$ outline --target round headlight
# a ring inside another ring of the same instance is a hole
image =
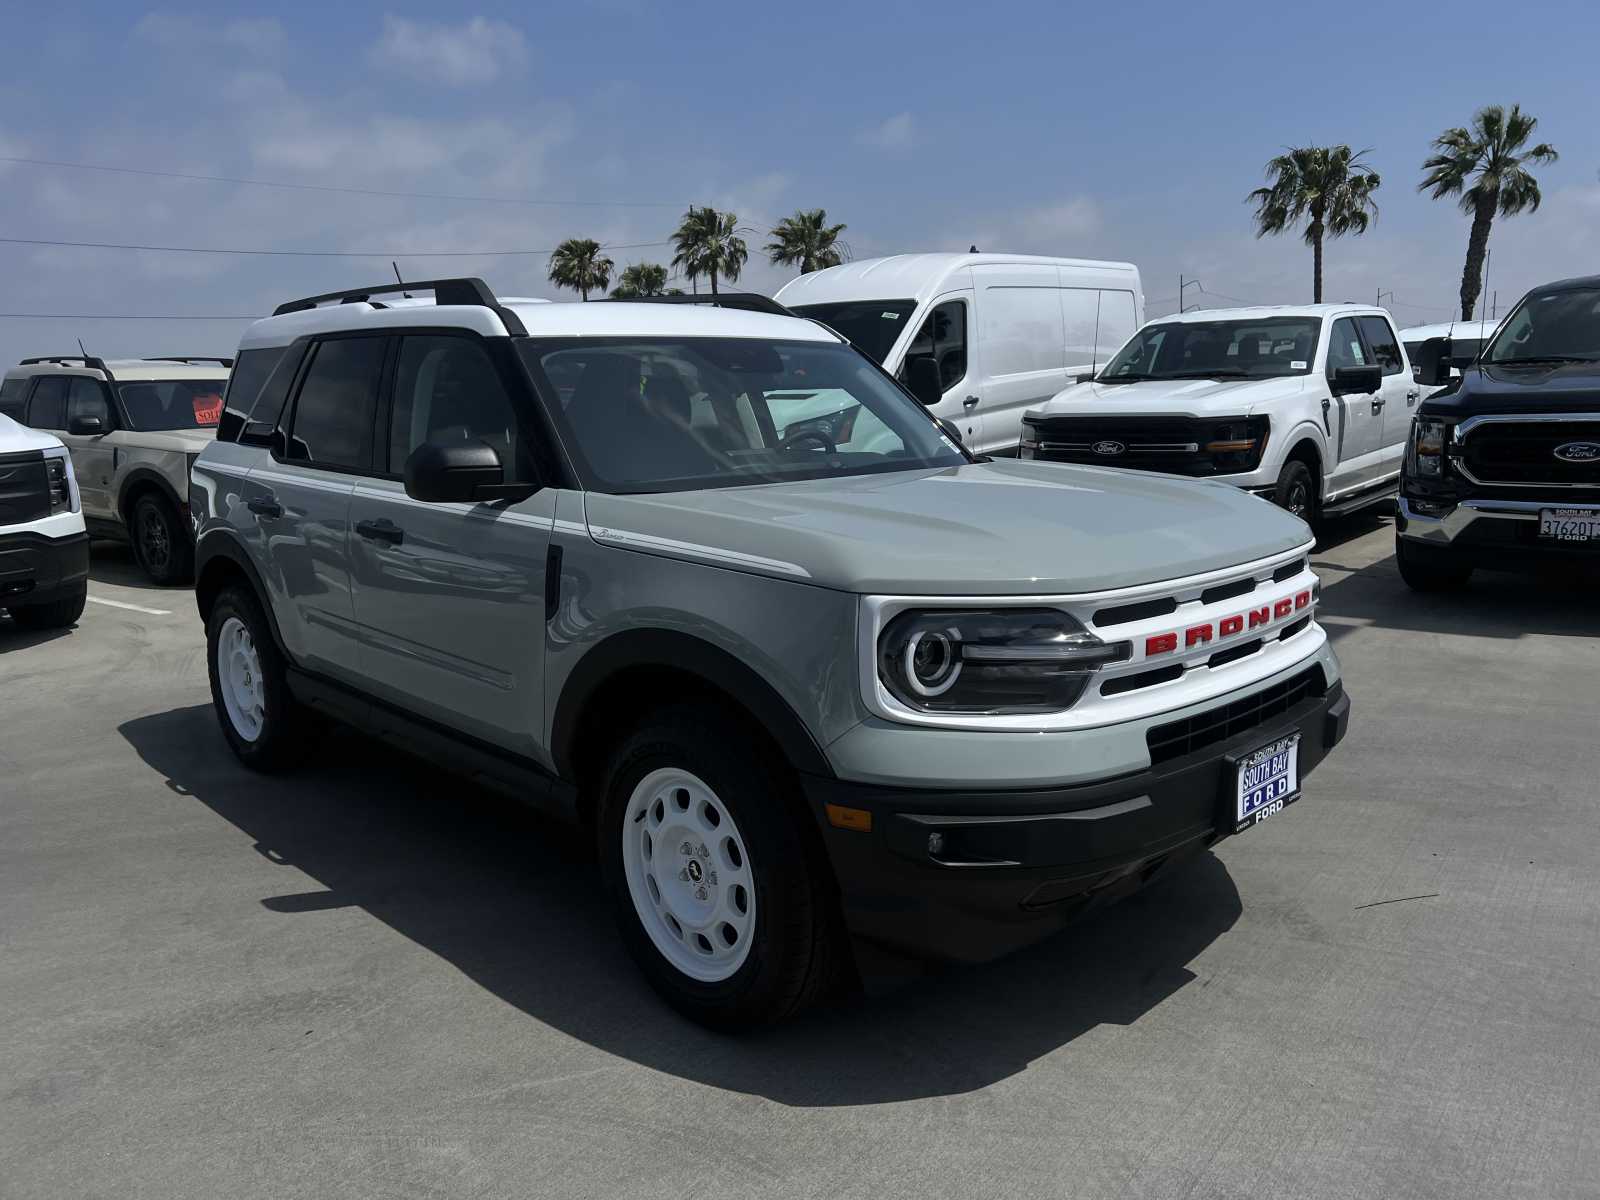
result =
[[[904,652],[904,670],[906,679],[912,690],[924,697],[933,697],[943,694],[955,683],[961,672],[961,662],[958,642],[948,632],[935,629],[920,630],[910,638]]]

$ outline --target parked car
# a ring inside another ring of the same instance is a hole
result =
[[[1347,513],[1393,496],[1410,419],[1421,393],[1388,313],[1378,308],[1326,304],[1200,311],[1161,318],[1142,327],[1095,376],[1082,380],[1023,418],[1022,457],[1049,461],[1089,463],[1220,480],[1267,497],[1307,521]]]
[[[1398,567],[1412,588],[1427,591],[1461,587],[1477,567],[1516,567],[1561,560],[1594,562],[1600,555],[1600,275],[1548,283],[1529,292],[1507,316],[1485,348],[1446,357],[1433,383],[1444,385],[1421,404],[1412,429],[1396,523]]]
[[[761,297],[723,295],[713,303],[502,304],[479,279],[433,282],[436,308],[384,308],[371,288],[286,303],[244,332],[218,435],[194,467],[191,505],[199,524],[196,592],[220,729],[241,762],[265,770],[292,764],[322,716],[337,717],[590,828],[626,945],[663,996],[697,1020],[730,1027],[781,1018],[827,990],[850,957],[849,934],[918,954],[977,962],[1050,934],[1086,905],[1133,890],[1180,860],[1281,810],[1344,732],[1350,707],[1317,607],[1305,525],[1228,487],[1106,470],[980,459],[967,452],[892,378],[838,335]],[[852,398],[852,424],[886,429],[872,451],[843,451],[812,431],[784,438],[788,406],[813,388]]]
[[[822,321],[901,380],[936,415],[954,422],[968,448],[985,454],[1016,455],[1022,414],[1055,394],[1078,373],[1091,370],[1132,333],[1144,318],[1140,273],[1132,264],[988,253],[903,255],[856,261],[803,275],[782,287],[775,298],[796,313]]]
[[[32,427],[56,434],[70,451],[82,493],[84,518],[91,536],[128,541],[141,568],[157,584],[186,582],[192,573],[193,537],[187,509],[189,465],[214,434],[231,362],[226,358],[176,357],[111,361],[89,356],[30,357],[6,372],[0,388],[0,410]]]
[[[78,620],[86,604],[89,543],[70,457],[58,438],[26,428],[0,413],[0,605],[23,630],[68,627]]]

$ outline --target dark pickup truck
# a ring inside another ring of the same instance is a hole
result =
[[[1406,583],[1417,590],[1434,591],[1463,586],[1475,568],[1513,569],[1557,559],[1600,561],[1600,275],[1546,284],[1529,291],[1475,358],[1440,356],[1425,383],[1445,384],[1418,407],[1405,453],[1396,523],[1398,566]],[[1452,366],[1461,370],[1460,378],[1449,378]]]

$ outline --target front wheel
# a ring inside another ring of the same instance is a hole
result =
[[[1307,465],[1298,459],[1284,463],[1272,496],[1274,503],[1310,524],[1316,521],[1318,514],[1318,495],[1315,482]]]
[[[812,833],[805,828],[792,773],[778,765],[742,724],[709,707],[680,706],[649,717],[623,741],[612,756],[598,823],[601,859],[624,942],[654,988],[682,1014],[713,1028],[744,1028],[779,1021],[811,1003],[838,979],[843,940],[827,865]]]
[[[238,758],[250,768],[269,772],[295,764],[308,746],[303,710],[289,691],[285,662],[254,594],[242,586],[229,586],[215,600],[207,622],[208,668],[213,702],[223,734]]]
[[[159,585],[167,586],[187,581],[191,574],[193,563],[193,546],[190,534],[174,508],[164,497],[147,492],[135,502],[131,515],[130,534],[135,558],[148,577]]]
[[[1396,535],[1396,562],[1403,581],[1414,591],[1432,593],[1458,590],[1466,585],[1474,568],[1447,549],[1420,544]]]

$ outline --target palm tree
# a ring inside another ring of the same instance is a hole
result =
[[[687,210],[679,227],[672,236],[676,252],[672,261],[673,266],[682,268],[691,281],[702,275],[709,275],[712,295],[717,295],[719,275],[730,282],[737,281],[748,258],[748,251],[733,213],[719,213],[710,206],[692,207]]]
[[[846,227],[843,223],[827,225],[825,209],[799,210],[792,216],[781,220],[770,233],[774,240],[765,247],[774,265],[799,266],[802,274],[837,265],[850,257],[849,246],[839,241],[839,235]]]
[[[1307,222],[1303,236],[1314,252],[1314,303],[1322,300],[1323,238],[1363,233],[1378,210],[1371,196],[1380,184],[1378,173],[1360,160],[1367,151],[1353,152],[1347,145],[1338,146],[1289,148],[1286,153],[1270,160],[1264,169],[1270,184],[1251,192],[1248,199],[1256,204],[1256,237],[1281,233],[1304,218]]]
[[[601,254],[601,246],[596,240],[572,238],[561,242],[551,255],[548,278],[556,286],[579,291],[585,302],[591,291],[604,292],[609,283],[614,265],[612,259]]]
[[[1542,198],[1538,183],[1525,166],[1530,163],[1545,164],[1558,160],[1556,149],[1544,142],[1523,150],[1537,123],[1537,118],[1522,113],[1516,104],[1508,112],[1497,104],[1480,109],[1469,128],[1457,127],[1446,130],[1433,141],[1435,153],[1424,162],[1425,177],[1417,190],[1430,191],[1433,199],[1457,195],[1461,210],[1473,217],[1460,290],[1462,320],[1471,320],[1478,299],[1491,224],[1496,214],[1507,216],[1538,209]]]
[[[667,268],[659,264],[639,263],[625,268],[611,294],[614,299],[626,299],[655,296],[666,294]]]

